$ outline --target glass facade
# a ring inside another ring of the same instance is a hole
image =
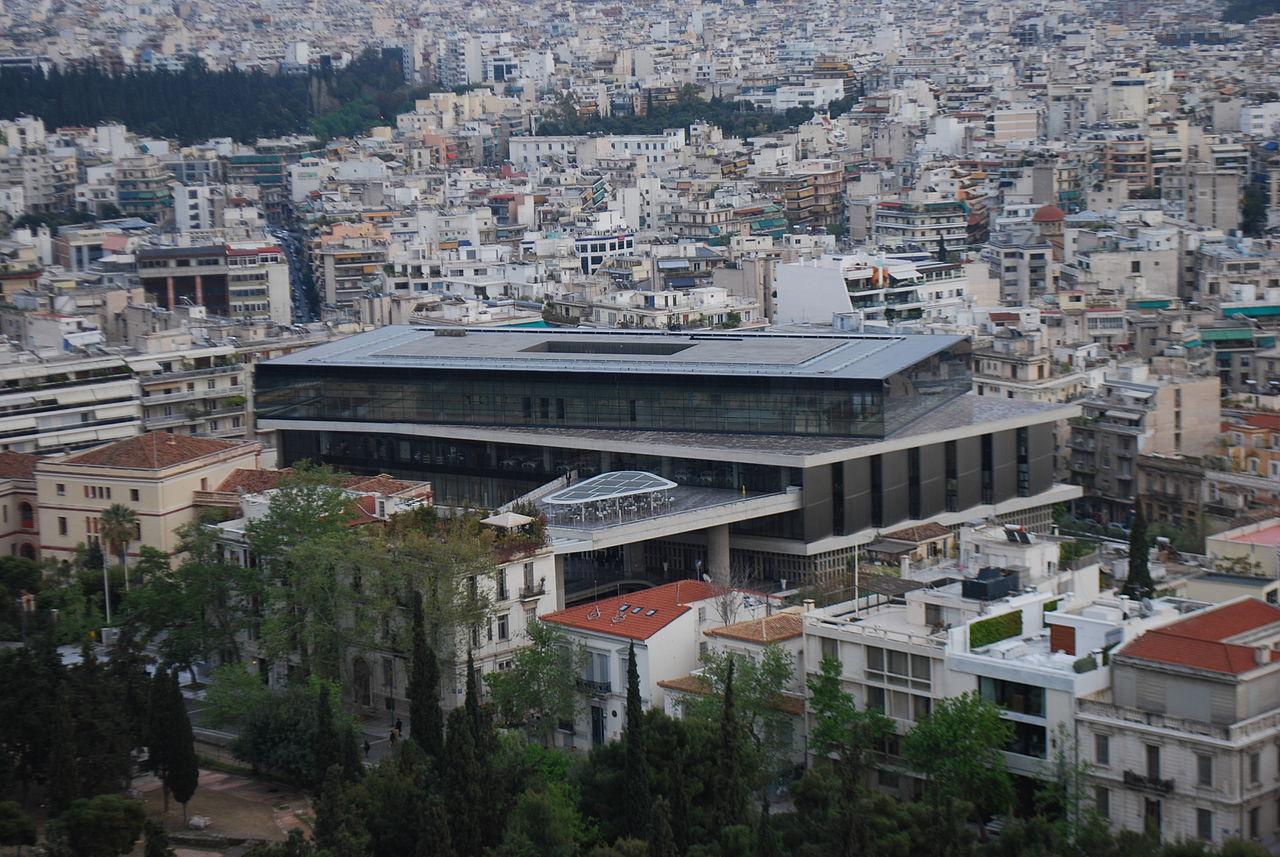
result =
[[[577,449],[384,434],[314,431],[283,431],[280,438],[281,464],[291,464],[304,459],[323,461],[348,472],[364,474],[392,473],[399,477],[432,481],[438,502],[491,507],[505,503],[573,470],[580,479],[608,471],[639,470],[655,473],[683,485],[774,493],[801,482],[799,469],[741,463],[627,454],[590,449]]]
[[[321,367],[264,364],[258,368],[256,402],[259,419],[327,420],[658,431],[882,437],[970,389],[968,343],[960,343],[882,381],[841,378],[714,375],[682,369],[675,363],[668,374],[500,371],[486,370],[464,371],[391,368]]]

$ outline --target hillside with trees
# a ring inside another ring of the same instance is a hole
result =
[[[369,49],[340,70],[325,65],[306,74],[270,74],[260,71],[211,71],[199,58],[192,58],[182,70],[132,70],[117,74],[93,66],[37,73],[8,69],[0,71],[0,116],[37,115],[50,128],[120,122],[139,134],[175,139],[184,145],[224,136],[249,144],[257,139],[299,133],[314,133],[322,138],[365,133],[373,125],[394,121],[394,113],[412,108],[412,100],[431,91],[405,85],[399,58]]]

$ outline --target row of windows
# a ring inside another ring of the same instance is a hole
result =
[[[101,536],[101,519],[93,516],[86,516],[84,520],[85,524],[84,532],[88,536]],[[57,518],[57,530],[59,536],[67,536],[69,533],[69,527],[68,518],[61,516]],[[141,529],[141,522],[135,523],[135,533],[133,538],[139,540],[142,538]]]
[[[447,377],[409,377],[393,373],[336,372],[319,375],[285,366],[259,375],[259,402],[265,416],[286,419],[337,419],[401,422],[506,425],[545,425],[685,431],[713,431],[848,436],[881,436],[970,389],[967,355],[945,353],[927,359],[881,384],[830,380],[678,376],[596,376],[580,379],[514,372],[496,378],[482,373],[455,373]]]
[[[1158,831],[1163,828],[1163,805],[1159,799],[1147,798],[1143,800],[1141,821],[1144,828],[1153,828]],[[1212,841],[1214,837],[1215,821],[1213,812],[1205,808],[1195,808],[1195,836],[1201,840]],[[1094,788],[1094,802],[1096,811],[1104,818],[1110,819],[1112,815],[1111,789],[1101,786]],[[1262,831],[1261,816],[1261,807],[1256,806],[1249,809],[1247,814],[1248,838],[1254,840],[1259,839]],[[1231,833],[1240,834],[1237,830],[1223,829],[1224,834]],[[1280,814],[1280,804],[1276,809]]]
[[[83,485],[83,497],[90,499],[112,499],[112,488],[108,486]],[[55,494],[60,497],[65,497],[67,492],[65,483],[55,483]],[[129,489],[130,496],[129,499],[136,503],[139,499],[139,489]]]
[[[1211,788],[1215,786],[1215,765],[1213,756],[1205,753],[1195,753],[1196,786]],[[1094,761],[1099,768],[1108,768],[1111,764],[1111,735],[1103,733],[1094,733]],[[1154,744],[1144,744],[1146,776],[1151,779],[1161,779],[1162,747]],[[1251,752],[1246,757],[1247,782],[1252,785],[1260,785],[1262,776],[1262,757],[1260,752]],[[1276,776],[1280,776],[1279,769]]]

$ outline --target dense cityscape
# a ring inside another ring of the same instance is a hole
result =
[[[879,5],[750,0],[528,2],[0,0],[0,684],[0,851],[63,857],[990,857],[1256,857],[1280,850],[1280,3],[1065,0]]]

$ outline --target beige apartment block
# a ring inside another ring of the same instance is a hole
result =
[[[39,537],[34,470],[40,459],[38,456],[9,451],[0,451],[0,554],[18,555],[33,559],[37,559]]]
[[[98,543],[100,536],[100,518],[104,510],[117,502],[137,511],[139,522],[137,539],[129,545],[129,556],[137,556],[142,544],[170,553],[177,547],[176,530],[198,514],[192,498],[195,492],[212,490],[236,469],[260,467],[260,443],[151,432],[88,450],[42,459],[35,468],[41,557],[69,559],[79,544]]]

